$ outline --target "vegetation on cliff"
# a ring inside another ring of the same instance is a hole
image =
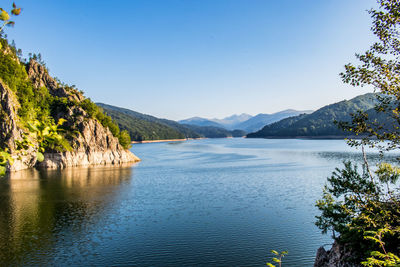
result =
[[[398,182],[400,175],[399,161],[387,163],[383,156],[377,166],[371,166],[364,151],[364,146],[368,146],[378,148],[382,156],[388,151],[400,149],[400,38],[400,0],[379,0],[380,9],[369,11],[373,19],[373,25],[371,29],[378,39],[365,53],[356,55],[361,65],[357,66],[350,64],[345,66],[346,70],[341,75],[344,82],[356,86],[362,86],[371,85],[379,93],[374,110],[378,116],[383,116],[385,120],[372,119],[369,112],[359,111],[353,115],[351,120],[339,123],[343,130],[362,137],[358,140],[350,140],[349,145],[360,147],[363,153],[363,165],[361,169],[351,162],[345,162],[343,169],[337,168],[329,179],[324,191],[322,199],[317,202],[317,207],[321,210],[321,215],[317,217],[317,225],[324,233],[331,231],[336,241],[347,247],[352,253],[353,258],[346,259],[367,266],[400,266],[400,246],[400,190]]]
[[[127,148],[130,142],[126,138],[119,129],[118,125],[113,122],[110,116],[105,115],[102,110],[87,97],[80,101],[76,99],[65,96],[61,97],[50,94],[49,89],[43,86],[39,87],[35,86],[28,76],[26,68],[29,63],[27,63],[16,55],[16,49],[10,46],[5,38],[0,39],[3,48],[0,54],[0,78],[15,94],[20,105],[18,112],[21,122],[30,122],[37,120],[51,124],[54,124],[54,118],[60,110],[64,111],[69,107],[78,106],[87,112],[88,118],[93,118],[98,120],[104,127],[108,127],[115,137],[119,137],[121,143]],[[82,93],[73,87],[64,84],[60,84],[66,91],[72,95],[79,95],[82,99]],[[28,61],[34,60],[32,57]]]

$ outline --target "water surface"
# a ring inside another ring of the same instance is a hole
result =
[[[11,178],[0,178],[0,261],[3,265],[56,266],[92,265],[97,266],[263,266],[270,259],[270,249],[290,251],[283,266],[312,266],[317,248],[322,245],[331,243],[329,236],[322,235],[314,223],[317,213],[315,202],[320,196],[327,177],[345,159],[360,160],[360,155],[340,140],[274,140],[237,138],[198,140],[174,143],[135,144],[132,149],[143,161],[133,166],[119,167],[75,168],[59,171],[40,171],[32,170],[15,173]]]

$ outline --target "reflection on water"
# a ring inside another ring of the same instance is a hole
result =
[[[290,140],[216,139],[171,143],[137,144],[132,148],[143,161],[131,167],[70,168],[63,170],[31,170],[14,173],[12,177],[0,180],[0,265],[13,266],[119,266],[265,266],[265,262],[270,260],[270,249],[289,250],[289,255],[285,259],[285,266],[312,266],[316,251],[320,245],[332,242],[329,237],[321,234],[314,223],[317,212],[315,201],[320,198],[327,177],[345,159],[362,160],[360,153],[348,148],[342,140]],[[372,161],[377,160],[377,154],[371,154]]]
[[[36,254],[39,251],[47,251],[51,249],[59,232],[63,231],[72,224],[77,224],[90,219],[91,215],[99,211],[99,207],[107,204],[114,195],[118,193],[118,188],[132,177],[132,168],[126,165],[120,168],[107,167],[83,168],[72,168],[64,170],[28,170],[12,173],[9,178],[0,180],[0,262],[12,265],[24,263],[32,252]],[[47,262],[42,259],[30,260],[27,262],[34,263]]]
[[[331,152],[318,152],[316,153],[316,157],[318,157],[326,159],[332,161],[349,161],[356,162],[359,164],[363,164],[363,160],[360,153],[358,152],[335,152],[329,151]],[[385,154],[384,159],[381,154],[380,154],[376,152],[374,153],[367,153],[367,157],[369,165],[374,166],[379,163],[383,161],[397,165],[399,161],[399,155],[394,153],[390,154]]]

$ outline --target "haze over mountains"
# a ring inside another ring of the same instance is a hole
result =
[[[202,126],[182,124],[172,120],[162,119],[127,109],[101,103],[95,103],[99,106],[117,123],[122,130],[127,130],[130,135],[132,140],[137,141],[157,140],[174,139],[197,138],[203,137],[208,138],[242,137],[246,135],[246,132],[242,131],[231,131],[221,127],[211,126]]]
[[[309,110],[301,111],[290,109],[270,114],[260,114],[253,116],[244,113],[239,115],[233,115],[223,119],[210,119],[195,117],[177,122],[172,120],[162,119],[130,110],[101,103],[96,103],[119,125],[120,129],[128,131],[132,139],[136,141],[172,139],[201,138],[200,137],[212,138],[241,137],[246,135],[250,138],[296,138],[300,137],[313,138],[339,138],[349,136],[349,133],[345,133],[336,126],[334,121],[350,121],[351,115],[359,110],[366,111],[370,114],[371,119],[387,120],[387,118],[380,118],[374,111],[374,107],[377,102],[375,94],[369,93],[370,94],[361,95],[349,100],[345,100],[329,105],[323,107],[313,112]]]
[[[291,109],[286,110],[282,111],[271,114],[263,114],[261,113],[255,116],[253,116],[244,113],[239,115],[234,115],[227,117],[223,119],[208,119],[199,117],[195,117],[179,121],[179,123],[192,125],[203,126],[211,126],[224,128],[230,130],[234,130],[236,129],[245,131],[249,133],[259,130],[265,126],[265,125],[270,124],[289,117],[296,116],[302,114],[308,114],[312,112],[311,110],[298,111]]]

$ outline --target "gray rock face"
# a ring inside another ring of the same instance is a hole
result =
[[[132,153],[128,151],[122,150],[110,150],[106,151],[83,152],[79,152],[73,151],[74,152],[54,153],[45,153],[45,160],[42,162],[37,164],[39,168],[42,167],[51,169],[81,166],[100,165],[121,165],[125,163],[131,163],[140,161],[141,160]]]
[[[15,139],[21,138],[21,131],[17,125],[18,121],[17,113],[19,105],[18,100],[17,102],[16,97],[6,85],[0,80],[0,130],[1,128],[0,137],[0,144],[2,147],[7,146],[12,152],[15,148]]]
[[[29,79],[33,82],[33,84],[36,88],[45,87],[48,89],[51,95],[59,97],[66,97],[72,100],[79,102],[84,100],[84,96],[80,93],[75,90],[70,90],[70,91],[63,87],[58,84],[56,80],[51,77],[45,67],[40,64],[34,60],[30,60],[26,68]]]
[[[55,120],[62,118],[66,119],[65,125],[74,130],[76,135],[67,137],[74,151],[61,153],[55,151],[44,154],[45,158],[43,162],[36,162],[36,152],[33,148],[26,152],[25,155],[16,160],[13,165],[9,167],[9,171],[17,171],[35,166],[47,168],[62,168],[74,166],[102,165],[109,164],[115,165],[140,161],[132,152],[123,148],[119,143],[118,138],[114,137],[110,130],[102,125],[96,120],[88,117],[87,113],[78,105],[66,108],[67,110],[56,115]],[[0,81],[0,146],[9,148],[11,152],[15,152],[15,140],[22,140],[23,130],[19,124],[17,114],[19,106],[18,100],[12,91],[8,89],[4,83]],[[44,67],[35,61],[31,60],[27,67],[27,72],[35,87],[46,87],[53,96],[61,97],[65,97],[77,103],[85,99],[81,93],[74,89],[61,87],[58,84],[48,73]]]
[[[16,149],[15,140],[21,140],[23,131],[21,129],[18,124],[18,118],[17,113],[19,106],[19,104],[13,92],[0,80],[0,147],[7,147],[10,153],[14,156],[15,160],[13,165],[9,166],[9,170],[13,171],[25,169],[32,167],[36,164],[36,157],[34,154],[34,148],[29,148],[25,155],[18,157],[15,155]]]
[[[323,248],[325,247],[321,247],[317,250],[316,259],[315,257],[314,267],[361,267],[361,265],[358,265],[347,262],[347,260],[351,258],[352,256],[351,250],[347,249],[346,247],[341,245],[335,241],[333,244],[331,249],[327,251]]]
[[[36,61],[31,59],[26,68],[29,79],[31,80],[34,86],[38,88],[42,87],[46,87],[50,92],[55,90],[59,87],[58,86],[57,82],[48,74],[48,72],[45,67],[40,64]]]
[[[75,149],[71,152],[57,153],[45,153],[45,161],[36,164],[38,165],[36,166],[48,168],[62,168],[76,166],[98,165],[113,164],[113,165],[139,161],[139,158],[129,151],[124,149],[119,143],[117,138],[113,136],[109,129],[104,127],[97,121],[93,119],[82,120],[77,123],[80,134],[71,140],[72,146]]]

